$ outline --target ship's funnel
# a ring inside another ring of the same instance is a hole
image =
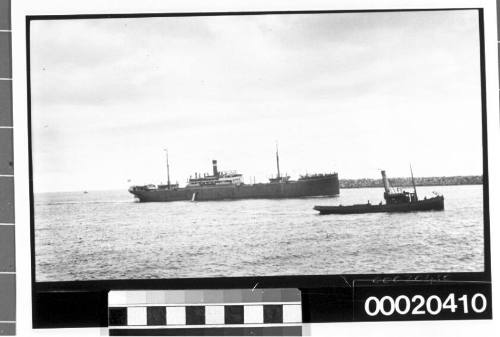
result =
[[[382,177],[382,179],[384,187],[386,193],[390,193],[390,187],[389,182],[387,178],[385,170],[383,170],[381,171]]]
[[[218,176],[217,164],[217,160],[212,160],[213,168],[213,174],[214,176]]]

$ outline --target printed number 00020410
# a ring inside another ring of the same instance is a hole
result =
[[[455,294],[451,292],[444,301],[438,295],[432,295],[426,298],[421,295],[414,295],[411,299],[405,295],[401,295],[395,298],[388,296],[384,296],[380,299],[373,296],[367,298],[364,305],[366,314],[370,316],[375,316],[379,314],[390,316],[394,314],[404,315],[408,314],[415,315],[425,315],[423,314],[437,315],[443,311],[448,310],[453,313],[460,311],[467,315],[469,312],[480,313],[485,311],[487,307],[487,299],[483,294],[477,293],[470,297],[466,295],[456,298]]]

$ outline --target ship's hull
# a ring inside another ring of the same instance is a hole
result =
[[[419,211],[442,210],[444,209],[444,197],[440,196],[409,203],[373,205],[368,204],[345,206],[316,206],[313,208],[321,213],[319,214],[358,214],[369,213],[392,212],[412,212]]]
[[[220,185],[171,189],[133,190],[129,190],[142,202],[163,202],[187,200],[202,201],[225,200],[254,199],[295,198],[321,196],[334,196],[339,194],[339,187],[338,174],[303,180],[275,183],[259,184],[248,185],[244,184],[238,185]]]

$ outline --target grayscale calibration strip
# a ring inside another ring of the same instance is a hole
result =
[[[10,0],[0,0],[0,335],[15,335],[15,251],[14,202],[13,143],[12,91],[11,43],[11,9]]]

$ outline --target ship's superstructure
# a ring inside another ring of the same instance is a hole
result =
[[[225,171],[227,172],[218,171],[217,164],[217,160],[212,160],[213,170],[213,174],[211,175],[204,174],[203,176],[200,174],[196,173],[194,178],[190,177],[186,186],[187,187],[200,187],[204,186],[227,185],[231,184],[235,185],[239,185],[243,183],[242,173],[241,175],[235,171]]]
[[[291,180],[287,175],[282,176],[280,170],[278,149],[276,149],[277,176],[269,179],[269,183],[244,184],[243,175],[235,171],[219,171],[216,160],[212,160],[212,174],[203,174],[197,173],[189,178],[185,187],[180,188],[178,184],[170,184],[168,153],[167,151],[167,169],[168,181],[167,185],[156,185],[130,186],[129,191],[142,202],[151,202],[156,201],[161,202],[187,200],[198,201],[247,199],[266,198],[293,198],[319,196],[333,196],[339,194],[339,182],[337,173],[306,175],[301,177],[296,181]]]
[[[395,188],[391,187],[389,182],[387,178],[385,170],[382,170],[381,172],[384,189],[384,199],[387,204],[395,204],[417,202],[418,198],[415,185],[413,176],[413,172],[411,172],[413,187],[413,192],[404,191],[400,188]]]

